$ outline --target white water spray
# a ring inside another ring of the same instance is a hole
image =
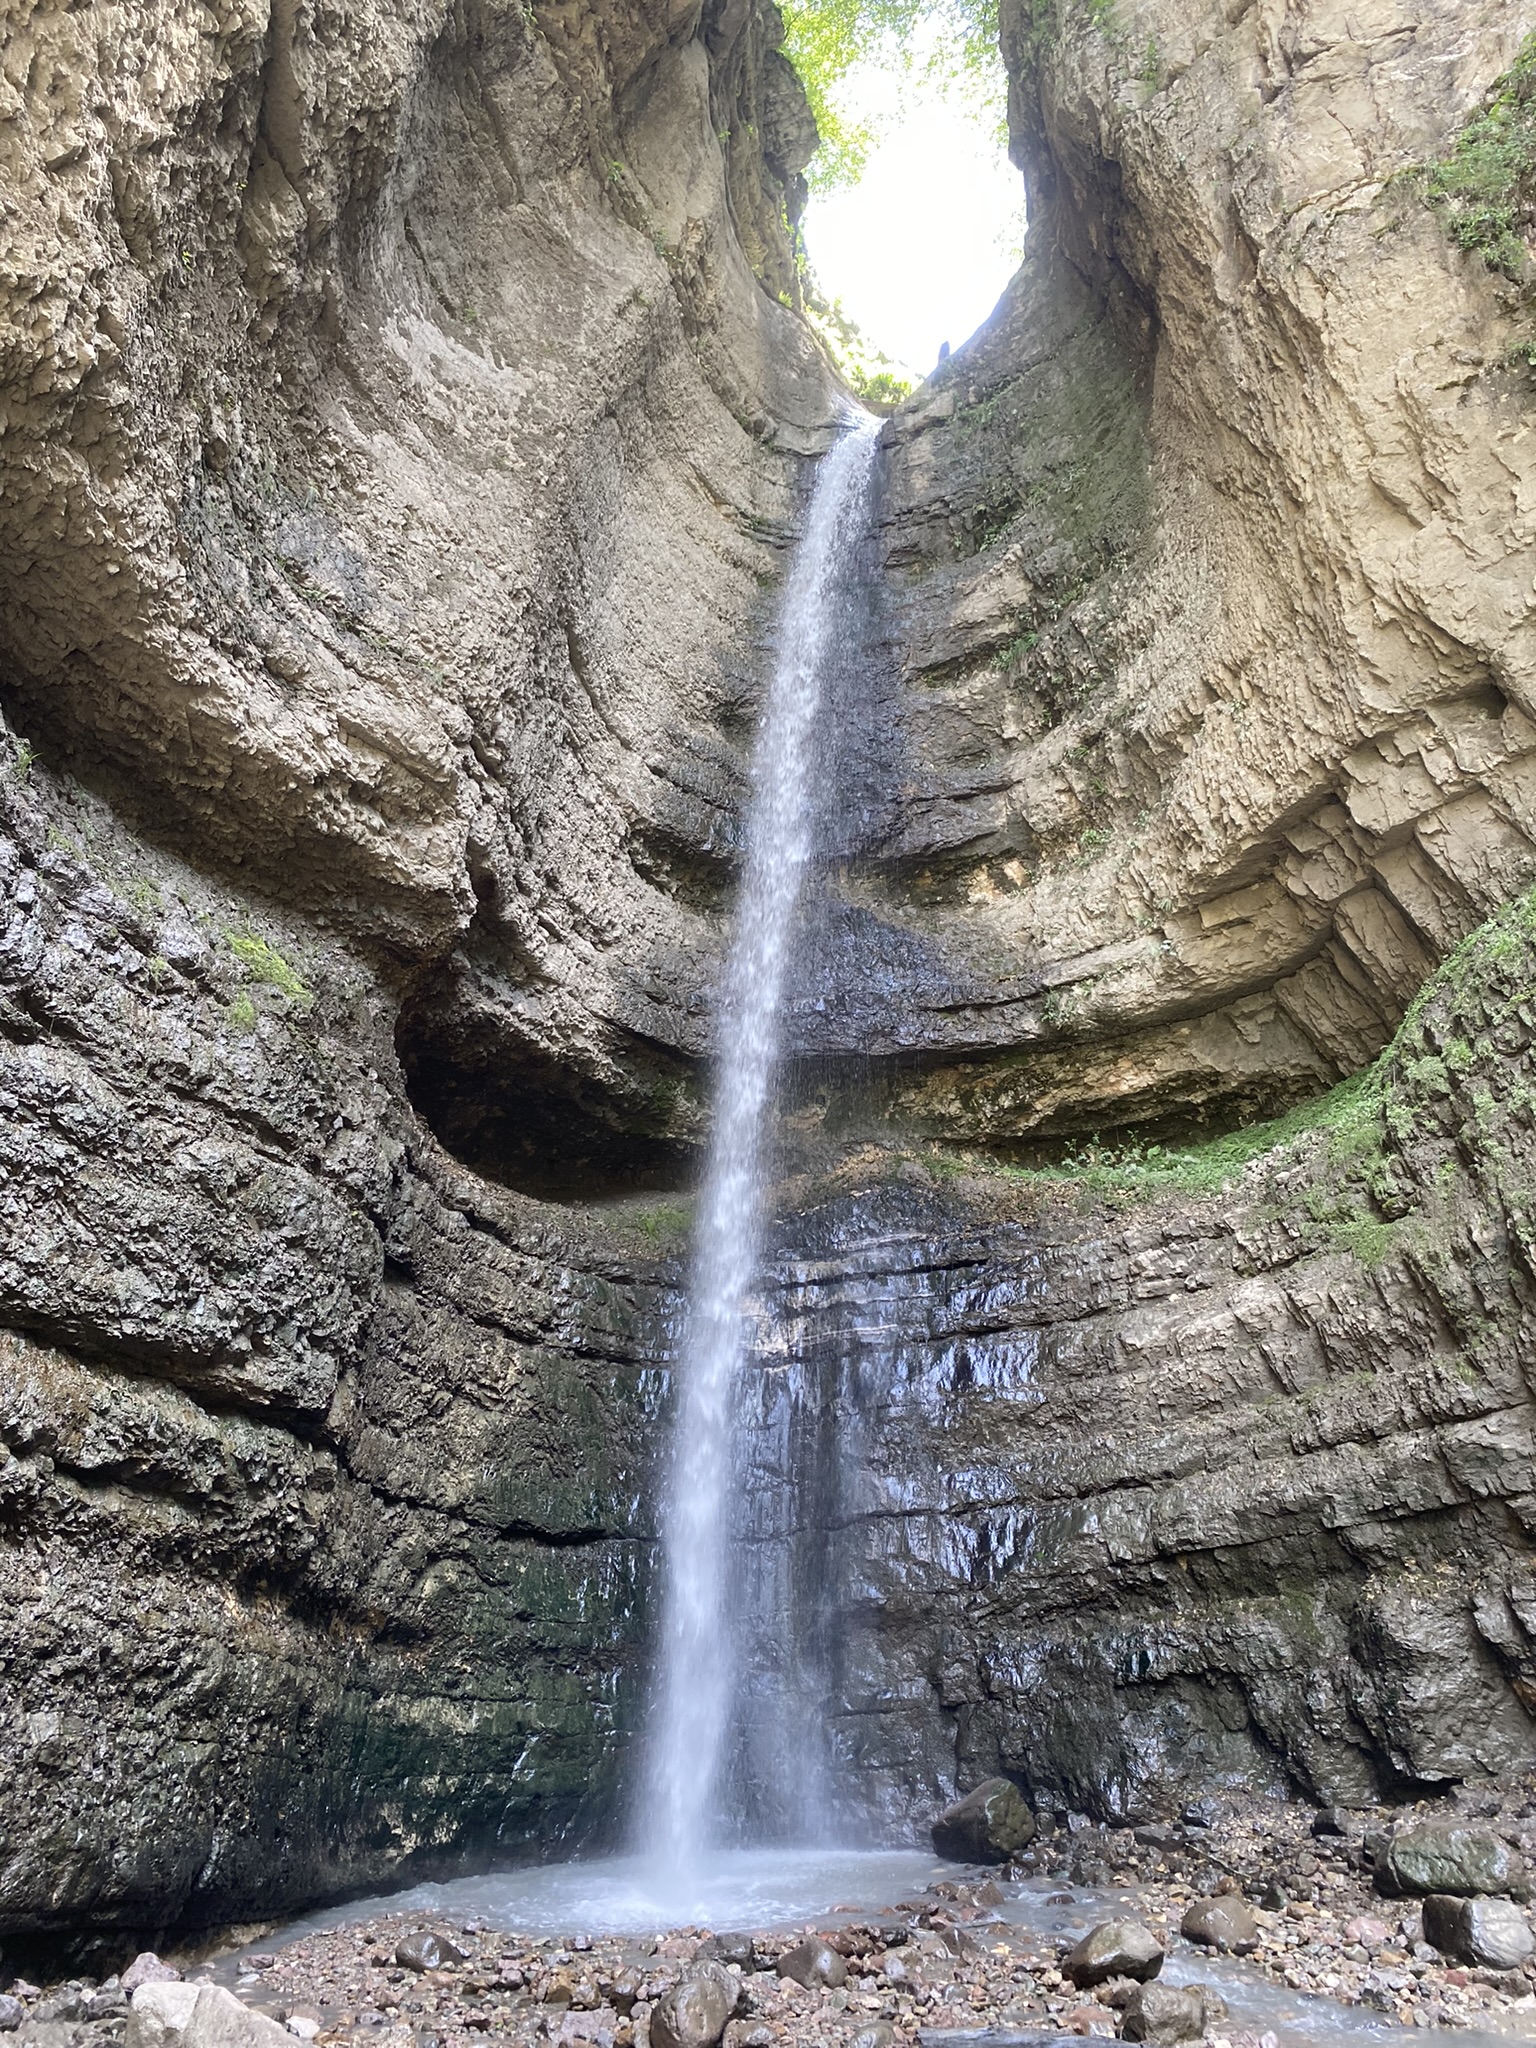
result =
[[[688,1886],[715,1834],[735,1679],[727,1590],[731,1571],[734,1407],[746,1340],[743,1308],[757,1268],[767,1125],[778,1058],[785,974],[797,900],[814,841],[815,731],[825,671],[838,652],[838,627],[863,526],[879,422],[867,419],[848,433],[823,459],[783,597],[777,656],[757,743],[741,891],[718,1023],[715,1115],[699,1203],[687,1328],[681,1358],[671,1473],[663,1520],[665,1575],[660,1673],[653,1709],[642,1821],[645,1850],[670,1888]]]

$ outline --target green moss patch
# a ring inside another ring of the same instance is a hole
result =
[[[1536,231],[1536,34],[1526,37],[1514,64],[1496,82],[1483,109],[1465,126],[1449,156],[1421,172],[1425,193],[1441,215],[1453,241],[1463,249],[1481,256],[1490,268],[1514,280],[1525,281],[1529,275],[1531,243]]]

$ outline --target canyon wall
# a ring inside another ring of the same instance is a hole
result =
[[[1167,5],[1131,0],[1100,8],[1009,0],[1002,11],[1015,147],[1031,193],[1028,259],[994,316],[893,421],[885,541],[905,699],[902,817],[854,892],[873,932],[900,932],[908,999],[823,1024],[828,1052],[863,1039],[891,1057],[893,1113],[931,1133],[1017,1148],[1075,1133],[1232,1120],[1313,1094],[1376,1056],[1434,963],[1536,873],[1536,614],[1531,581],[1532,374],[1513,346],[1531,331],[1519,288],[1453,243],[1410,172],[1444,157],[1536,22],[1520,5]]]
[[[687,1185],[754,706],[797,492],[843,401],[804,323],[789,232],[815,136],[767,4],[234,6],[215,14],[94,4],[14,9],[0,79],[0,807],[6,896],[0,952],[0,1707],[13,1766],[0,1786],[0,1938],[7,1950],[253,1918],[413,1873],[612,1838],[642,1681],[656,1438],[676,1322]],[[1521,6],[1006,2],[1002,30],[1032,217],[1028,260],[993,319],[890,423],[868,690],[837,766],[853,793],[793,1015],[799,1141],[846,1149],[783,1191],[767,1298],[781,1313],[755,1389],[771,1439],[823,1447],[793,1596],[832,1586],[818,1642],[857,1809],[901,1827],[958,1778],[1001,1765],[1047,1802],[1123,1816],[1232,1784],[1364,1797],[1529,1760],[1529,915],[1507,910],[1398,1042],[1382,1098],[1220,1187],[1030,1180],[1008,1166],[1094,1134],[1222,1127],[1318,1094],[1377,1056],[1435,965],[1536,877],[1531,410],[1518,291],[1451,243],[1405,169],[1443,154],[1536,22]]]
[[[616,1829],[649,1557],[651,1429],[674,1320],[665,1214],[598,1228],[518,1191],[638,1186],[671,1174],[699,1119],[693,1080],[730,870],[761,636],[804,470],[843,401],[799,315],[787,225],[816,136],[771,7],[362,6],[13,8],[0,106],[5,258],[0,274],[0,780],[5,898],[0,956],[0,1454],[4,1785],[0,1792],[0,1936],[10,1953],[97,1930],[108,1944],[276,1911],[462,1858],[572,1847]]]

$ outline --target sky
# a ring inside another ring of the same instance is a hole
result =
[[[858,116],[877,123],[881,137],[857,186],[812,198],[803,221],[809,263],[827,297],[836,299],[872,344],[918,378],[933,370],[942,341],[957,348],[989,314],[1018,263],[1024,224],[1023,182],[985,118],[919,75],[900,76],[873,64],[850,74],[840,91]]]

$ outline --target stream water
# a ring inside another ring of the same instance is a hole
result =
[[[706,1854],[744,1818],[746,1786],[726,1768],[736,1687],[737,1631],[727,1592],[733,1570],[737,1400],[747,1342],[746,1306],[758,1265],[762,1195],[770,1155],[769,1130],[794,917],[817,833],[815,757],[827,675],[849,640],[845,616],[859,600],[853,568],[867,521],[878,421],[865,418],[847,432],[820,463],[804,531],[793,555],[778,622],[777,649],[754,756],[741,889],[717,1022],[714,1120],[697,1210],[687,1326],[679,1371],[670,1477],[663,1507],[664,1587],[658,1678],[651,1710],[639,1834],[660,1884],[684,1904]],[[798,1765],[776,1744],[786,1775]]]
[[[670,1890],[648,1858],[627,1856],[493,1872],[357,1902],[315,1914],[256,1944],[264,1950],[380,1915],[414,1912],[530,1937],[570,1938],[573,1933],[650,1937],[676,1922]],[[917,1851],[780,1848],[701,1852],[695,1864],[690,1925],[787,1932],[889,1909],[957,1869]],[[1174,1942],[1161,1974],[1172,1983],[1203,1981],[1217,1989],[1230,2010],[1226,2031],[1271,2032],[1280,2048],[1336,2048],[1374,2043],[1389,2048],[1432,2039],[1474,2048],[1509,2048],[1512,2035],[1473,2029],[1406,2029],[1363,2008],[1278,1986],[1248,1964]],[[997,1913],[998,1923],[1070,1941],[1104,1918],[1141,1911],[1134,1896],[1063,1888],[1044,1879],[1014,1887]],[[954,2048],[961,2048],[968,2021],[957,2011],[953,2019],[929,2018],[936,2041],[955,2029]],[[240,1958],[228,1958],[215,1971],[223,1981],[238,1981]],[[986,1922],[971,1931],[985,1941]]]

